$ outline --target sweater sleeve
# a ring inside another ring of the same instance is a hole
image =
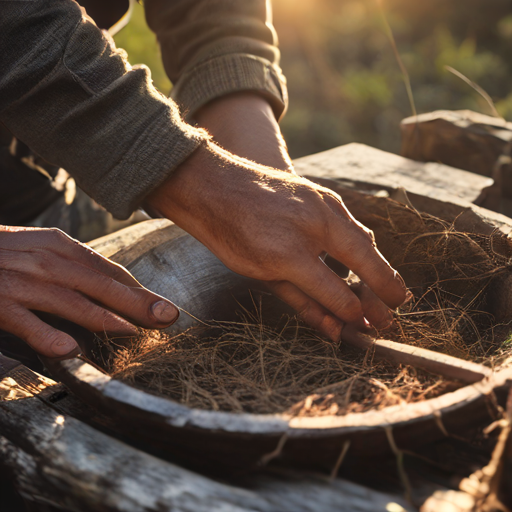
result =
[[[214,99],[233,92],[252,91],[267,97],[278,120],[287,108],[287,96],[286,81],[279,66],[280,53],[277,46],[277,37],[271,21],[271,11],[270,0],[145,0],[146,18],[149,26],[156,33],[161,49],[164,66],[169,77],[174,84],[171,95],[179,104],[186,116],[190,117],[202,106]]]
[[[112,41],[98,29],[73,0],[1,0],[0,8],[0,121],[16,136],[46,160],[66,169],[75,179],[81,188],[118,218],[125,218],[193,152],[207,139],[207,134],[188,125],[181,118],[177,105],[159,93],[153,86],[148,69],[144,66],[131,68],[123,51],[116,49]]]

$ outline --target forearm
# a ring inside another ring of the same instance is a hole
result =
[[[200,109],[195,115],[195,119],[200,127],[206,129],[212,136],[215,142],[228,151],[232,153],[269,167],[290,171],[294,169],[277,121],[269,102],[260,95],[247,92],[240,92],[218,98]]]
[[[84,17],[76,3],[68,0],[36,0],[31,2],[0,2],[0,47],[2,54],[0,61],[0,119],[12,133],[45,159],[66,169],[86,192],[118,217],[127,217],[151,190],[155,188],[207,138],[206,134],[183,123],[175,104],[158,93],[152,85],[147,68],[131,69],[122,51],[116,50],[91,21]]]

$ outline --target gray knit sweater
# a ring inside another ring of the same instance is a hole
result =
[[[286,85],[278,65],[279,57],[275,33],[270,23],[269,2],[265,0],[145,0],[147,23],[156,33],[161,46],[165,68],[174,85],[172,96],[175,101],[166,98],[154,88],[147,67],[130,67],[123,51],[118,50],[73,0],[0,0],[0,120],[12,133],[45,159],[67,170],[83,190],[119,218],[125,218],[189,156],[208,137],[206,133],[187,124],[179,111],[190,117],[200,107],[215,98],[235,91],[250,90],[266,96],[278,118],[286,107]]]

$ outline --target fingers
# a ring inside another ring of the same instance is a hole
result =
[[[340,340],[341,332],[345,324],[331,314],[317,302],[309,297],[294,285],[286,281],[276,281],[267,283],[270,290],[282,300],[293,308],[306,323],[333,341],[336,342]]]
[[[375,246],[369,231],[350,217],[347,217],[345,212],[344,216],[336,215],[329,223],[329,237],[326,242],[328,253],[351,269],[387,306],[394,309],[403,303],[407,297],[407,289],[402,278],[389,264]],[[340,209],[344,207],[340,204]]]
[[[350,288],[353,292],[360,300],[364,315],[370,324],[378,329],[384,329],[390,326],[394,319],[393,311],[384,304],[364,283],[358,280],[359,281],[350,283]]]
[[[366,329],[366,324],[364,320],[363,309],[360,301],[356,295],[352,292],[347,283],[332,271],[317,257],[311,264],[302,269],[298,267],[298,272],[294,277],[294,281],[307,296],[314,300],[343,322],[353,324],[361,329]]]
[[[28,309],[53,314],[82,326],[92,332],[101,333],[107,333],[120,336],[135,336],[138,332],[137,327],[126,320],[108,310],[97,305],[79,293],[74,291],[60,288],[52,285],[39,286],[35,285],[31,294],[18,302]]]
[[[180,314],[178,308],[168,300],[144,288],[131,277],[136,286],[129,286],[120,282],[110,275],[101,272],[95,268],[83,264],[81,260],[72,260],[57,254],[46,255],[35,260],[30,252],[20,252],[16,259],[9,263],[10,270],[14,270],[20,275],[29,274],[33,281],[57,286],[64,290],[69,289],[77,291],[95,300],[100,304],[124,317],[129,318],[137,324],[149,328],[163,328],[175,322]],[[26,290],[25,297],[34,295],[34,291]],[[125,278],[124,282],[131,282]]]
[[[36,316],[32,311],[50,313],[75,323],[93,332],[102,332],[124,336],[134,336],[138,330],[127,318],[140,325],[150,328],[164,328],[178,319],[179,312],[176,306],[166,299],[145,289],[122,267],[111,262],[58,230],[47,229],[7,228],[0,231],[0,324],[2,328],[22,338],[37,351],[49,357],[61,357],[78,350],[76,342],[68,335],[50,326]]]
[[[50,326],[41,320],[34,314],[18,304],[10,303],[2,303],[1,308],[3,313],[8,312],[8,315],[2,315],[2,328],[20,338],[24,341],[40,354],[52,358],[71,358],[80,353],[80,348],[74,339],[70,336]]]
[[[106,258],[89,247],[84,244],[80,244],[76,242],[77,247],[73,249],[73,253],[81,253],[79,254],[70,254],[71,257],[75,256],[74,259],[95,270],[110,277],[126,286],[143,288],[143,286],[132,276],[130,272],[120,265]]]
[[[52,258],[56,254],[63,258],[78,262],[107,275],[128,286],[134,286],[141,287],[140,283],[123,267],[107,259],[88,246],[77,241],[58,229],[23,228],[9,227],[8,245],[2,248],[15,253],[16,257],[25,255],[28,249],[34,258],[36,254],[38,259]]]
[[[82,267],[79,272],[75,272],[71,281],[67,285],[89,297],[111,310],[133,321],[138,325],[149,328],[162,328],[175,322],[180,314],[178,308],[170,301],[141,287],[129,287],[104,274],[87,267]],[[64,262],[62,266],[68,275],[77,265],[71,262]],[[67,284],[56,277],[55,283],[63,287]]]
[[[326,309],[290,282],[284,281],[267,282],[267,285],[272,292],[293,308],[306,323],[317,330],[323,335],[336,342],[340,340],[341,332],[345,332],[345,323],[333,315]],[[382,329],[389,327],[393,320],[393,312],[362,282],[352,273],[348,280],[350,290],[359,299],[364,316],[375,328]]]
[[[64,257],[83,264],[104,274],[127,286],[142,287],[138,281],[122,266],[106,258],[88,246],[73,239],[60,230],[51,230],[54,241],[50,247],[52,251]]]

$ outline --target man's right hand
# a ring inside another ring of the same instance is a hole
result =
[[[168,180],[148,197],[148,204],[187,231],[204,244],[230,269],[240,274],[266,282],[275,293],[300,313],[305,321],[333,340],[339,340],[344,324],[351,324],[362,330],[367,326],[365,318],[376,327],[386,327],[392,320],[392,309],[397,307],[407,299],[406,285],[375,247],[372,233],[352,217],[337,194],[294,174],[258,165],[230,154],[210,143],[206,148],[200,148],[179,167]],[[351,287],[328,268],[321,259],[327,252],[359,276],[363,283]]]
[[[51,313],[80,325],[92,331],[121,336],[132,336],[138,334],[135,324],[150,328],[163,328],[173,323],[178,317],[178,309],[170,301],[145,289],[122,267],[108,260],[85,245],[74,240],[59,230],[0,226],[0,327],[24,340],[39,353],[48,357],[70,357],[79,353],[79,347],[73,338],[43,322],[33,311]]]

